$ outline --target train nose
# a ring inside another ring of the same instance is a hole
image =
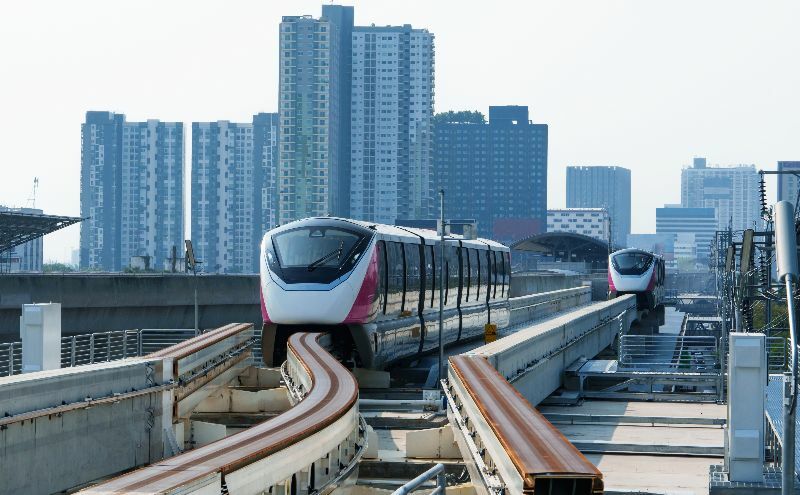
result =
[[[283,290],[273,285],[266,288],[265,305],[271,321],[277,324],[301,324],[305,323],[328,324],[337,324],[342,322],[350,311],[355,295],[350,283],[347,281],[331,290],[295,290],[289,291]]]

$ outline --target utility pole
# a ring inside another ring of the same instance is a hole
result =
[[[444,379],[444,371],[443,328],[444,292],[444,284],[447,283],[445,267],[445,232],[446,228],[444,212],[444,189],[439,190],[440,202],[440,254],[440,275],[439,302],[439,328],[438,337],[439,351],[438,378],[439,382]]]
[[[199,319],[198,302],[197,279],[197,274],[196,269],[197,261],[195,258],[193,250],[192,241],[187,239],[185,240],[186,250],[186,258],[187,266],[192,270],[194,282],[194,325],[195,335],[199,335]]]
[[[784,376],[784,380],[782,462],[782,495],[794,495],[795,467],[795,423],[796,401],[797,357],[796,319],[794,303],[794,285],[800,272],[798,268],[796,228],[795,223],[794,209],[791,203],[787,201],[780,201],[774,207],[774,220],[777,269],[778,278],[785,283],[789,329],[789,370]]]

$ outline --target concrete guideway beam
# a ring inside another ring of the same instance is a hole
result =
[[[0,416],[7,416],[0,427],[0,493],[53,493],[84,484],[93,480],[159,460],[163,454],[164,426],[171,426],[170,406],[164,415],[163,398],[171,393],[173,385],[160,360],[134,359],[72,368],[26,374],[0,378]]]
[[[602,491],[602,476],[533,406],[559,387],[566,367],[581,356],[592,357],[611,344],[619,333],[627,330],[636,318],[635,296],[624,296],[613,300],[595,303],[530,326],[506,337],[451,359],[445,391],[448,402],[448,413],[458,444],[478,493],[492,494],[502,492],[516,494],[545,492],[557,483],[572,483],[573,493],[596,493]]]
[[[296,403],[288,411],[231,436],[86,489],[84,493],[136,492],[141,494],[152,493],[222,493],[225,489],[232,493],[298,493],[332,487],[352,472],[366,446],[366,427],[358,412],[358,389],[354,377],[320,345],[318,334],[298,333],[290,337],[284,378]]]

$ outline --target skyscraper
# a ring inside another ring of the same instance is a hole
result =
[[[174,245],[180,250],[183,242],[183,172],[184,156],[182,123],[169,123],[152,120],[145,122],[126,122],[123,114],[89,111],[82,128],[81,187],[81,216],[88,219],[81,223],[80,258],[81,268],[117,271],[129,266],[131,256],[150,257],[152,267],[162,269],[167,263]]]
[[[351,182],[350,211],[353,218],[383,223],[392,224],[398,219],[416,219],[427,218],[431,215],[432,197],[432,143],[434,36],[426,30],[406,26],[354,27],[352,38]]]
[[[259,249],[261,239],[265,231],[276,225],[276,211],[275,173],[277,166],[278,128],[278,115],[262,113],[254,116],[252,123],[234,123],[223,121],[192,124],[192,238],[195,255],[202,263],[203,271],[226,273],[258,273]]]
[[[798,190],[800,190],[800,179],[798,175],[790,174],[782,174],[777,176],[778,185],[777,188],[777,195],[778,201],[786,200],[791,202],[794,206],[798,199]],[[792,171],[800,175],[800,161],[778,161],[778,171]]]
[[[609,213],[611,224],[612,244],[619,246],[625,244],[631,229],[631,173],[629,169],[615,166],[571,166],[567,168],[566,191],[566,198],[567,208],[605,208]]]
[[[742,230],[750,228],[757,228],[760,223],[759,175],[754,165],[740,165],[728,167],[707,167],[705,158],[696,158],[693,162],[693,166],[682,170],[681,179],[681,206],[692,208],[715,208],[718,230],[726,230],[730,224],[734,230]]]
[[[353,7],[333,6],[323,7],[323,16],[318,19],[307,16],[285,16],[280,24],[279,89],[280,135],[280,153],[278,170],[279,208],[279,222],[284,223],[300,218],[328,214],[347,216],[349,208],[349,158],[347,145],[350,113],[348,96],[350,85],[348,42],[353,25]]]
[[[489,124],[484,123],[483,116],[476,113],[439,114],[435,118],[435,178],[436,190],[444,187],[446,196],[445,214],[449,218],[476,219],[480,236],[509,241],[546,231],[547,168],[548,125],[534,124],[529,120],[527,106],[492,106],[489,113]]]

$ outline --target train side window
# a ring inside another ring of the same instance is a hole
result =
[[[488,251],[481,250],[478,252],[479,256],[479,277],[481,281],[481,288],[484,295],[481,301],[484,302],[488,302],[490,294],[490,271],[488,255]]]
[[[404,277],[404,262],[401,244],[396,242],[386,242],[387,252],[388,283],[386,309],[387,314],[393,314],[398,313],[402,310],[403,298],[403,291],[405,282]]]
[[[497,252],[498,273],[498,277],[500,282],[500,299],[504,298],[505,294],[505,258],[503,252]]]
[[[492,275],[492,283],[491,298],[496,300],[497,296],[497,287],[499,283],[499,269],[497,257],[498,253],[497,251],[490,251],[490,260],[492,267],[491,271]]]
[[[512,270],[511,266],[510,251],[505,253],[504,252],[505,265],[506,269],[505,276],[505,285],[508,290],[507,297],[510,297],[511,272]]]
[[[387,255],[385,241],[380,240],[377,244],[378,272],[378,285],[379,311],[386,315],[386,291],[388,287]]]
[[[435,271],[435,261],[433,256],[434,250],[434,246],[430,245],[426,245],[424,248],[425,255],[426,285],[426,292],[423,306],[428,305],[432,308],[434,304],[435,286],[434,288],[436,274]]]
[[[461,250],[462,265],[464,269],[465,300],[467,303],[470,299],[471,287],[471,273],[470,262],[469,249],[462,247]]]
[[[456,267],[456,275],[457,297],[456,302],[460,305],[463,296],[464,288],[464,277],[463,256],[462,258],[463,250],[459,247],[454,247],[454,252]]]
[[[455,246],[450,245],[446,245],[446,262],[447,284],[445,288],[445,304],[450,305],[456,303],[458,294],[459,284],[459,263],[457,249]]]
[[[421,282],[421,265],[419,249],[419,245],[408,243],[403,243],[406,263],[406,284],[405,301],[404,310],[416,313],[419,309]]]
[[[472,249],[471,253],[473,257],[473,261],[475,266],[476,295],[476,300],[480,302],[482,284],[483,284],[482,272],[483,264],[480,260],[480,253],[477,249]]]

